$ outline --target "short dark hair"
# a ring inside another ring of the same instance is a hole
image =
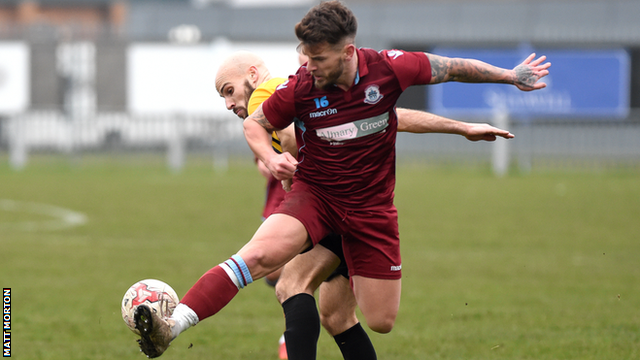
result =
[[[354,41],[357,30],[357,21],[355,16],[350,9],[349,9],[339,1],[331,1],[323,2],[309,10],[307,14],[302,19],[295,27],[295,31],[296,35],[302,44],[310,46],[318,45],[326,42],[332,46],[341,44],[345,39],[349,38]]]

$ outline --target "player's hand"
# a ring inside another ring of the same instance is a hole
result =
[[[497,137],[502,137],[506,139],[510,139],[516,137],[508,131],[500,129],[492,126],[488,124],[480,124],[470,123],[465,136],[468,140],[473,141],[495,141]]]
[[[532,53],[520,64],[513,69],[514,73],[514,85],[523,91],[529,91],[541,89],[547,86],[546,84],[538,81],[540,79],[549,74],[548,68],[551,66],[551,62],[541,63],[547,59],[544,55],[534,60],[536,54]]]
[[[273,176],[278,180],[283,180],[292,178],[295,171],[298,163],[296,159],[288,152],[285,152],[281,154],[275,154],[268,159],[265,159],[265,164],[270,171]]]

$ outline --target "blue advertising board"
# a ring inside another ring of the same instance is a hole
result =
[[[593,117],[598,116],[625,117],[629,113],[630,90],[630,61],[628,53],[621,48],[611,50],[537,50],[537,56],[546,55],[547,61],[551,62],[550,74],[541,80],[548,84],[545,89],[528,92],[521,91],[512,85],[498,84],[475,84],[452,82],[429,86],[429,107],[431,111],[444,115],[455,116],[477,116],[486,117],[498,110],[505,110],[510,114],[533,118],[539,116]],[[511,69],[521,63],[532,51],[520,49],[509,50],[499,49],[470,49],[436,48],[431,53],[449,57],[474,58],[504,68]]]

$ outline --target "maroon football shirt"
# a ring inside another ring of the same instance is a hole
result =
[[[392,203],[395,183],[395,144],[397,128],[395,105],[398,98],[409,85],[428,84],[431,78],[431,67],[427,56],[423,53],[388,50],[379,52],[369,49],[357,49],[358,71],[354,85],[346,92],[336,86],[326,90],[317,89],[313,84],[313,78],[304,66],[296,74],[289,77],[288,81],[280,85],[272,96],[263,103],[263,111],[267,119],[274,127],[282,129],[295,120],[299,163],[293,182],[302,181],[310,185],[314,192],[333,203],[341,205],[348,209],[359,209],[386,206]]]

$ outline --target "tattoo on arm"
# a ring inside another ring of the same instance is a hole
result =
[[[446,74],[447,75],[450,69],[450,64],[447,63],[446,59],[439,56],[435,56],[430,54],[428,56],[431,66],[431,71],[432,83],[439,83],[451,80],[446,78]]]
[[[431,64],[432,78],[432,83],[438,83],[450,81],[454,81],[474,83],[487,82],[510,82],[504,76],[506,70],[485,63],[480,61],[471,59],[453,58],[442,57],[429,54],[428,56]]]
[[[280,129],[276,129],[266,118],[263,112],[259,111],[259,113],[257,110],[255,114],[254,112],[254,121],[255,121],[263,127],[266,131],[270,133]]]

